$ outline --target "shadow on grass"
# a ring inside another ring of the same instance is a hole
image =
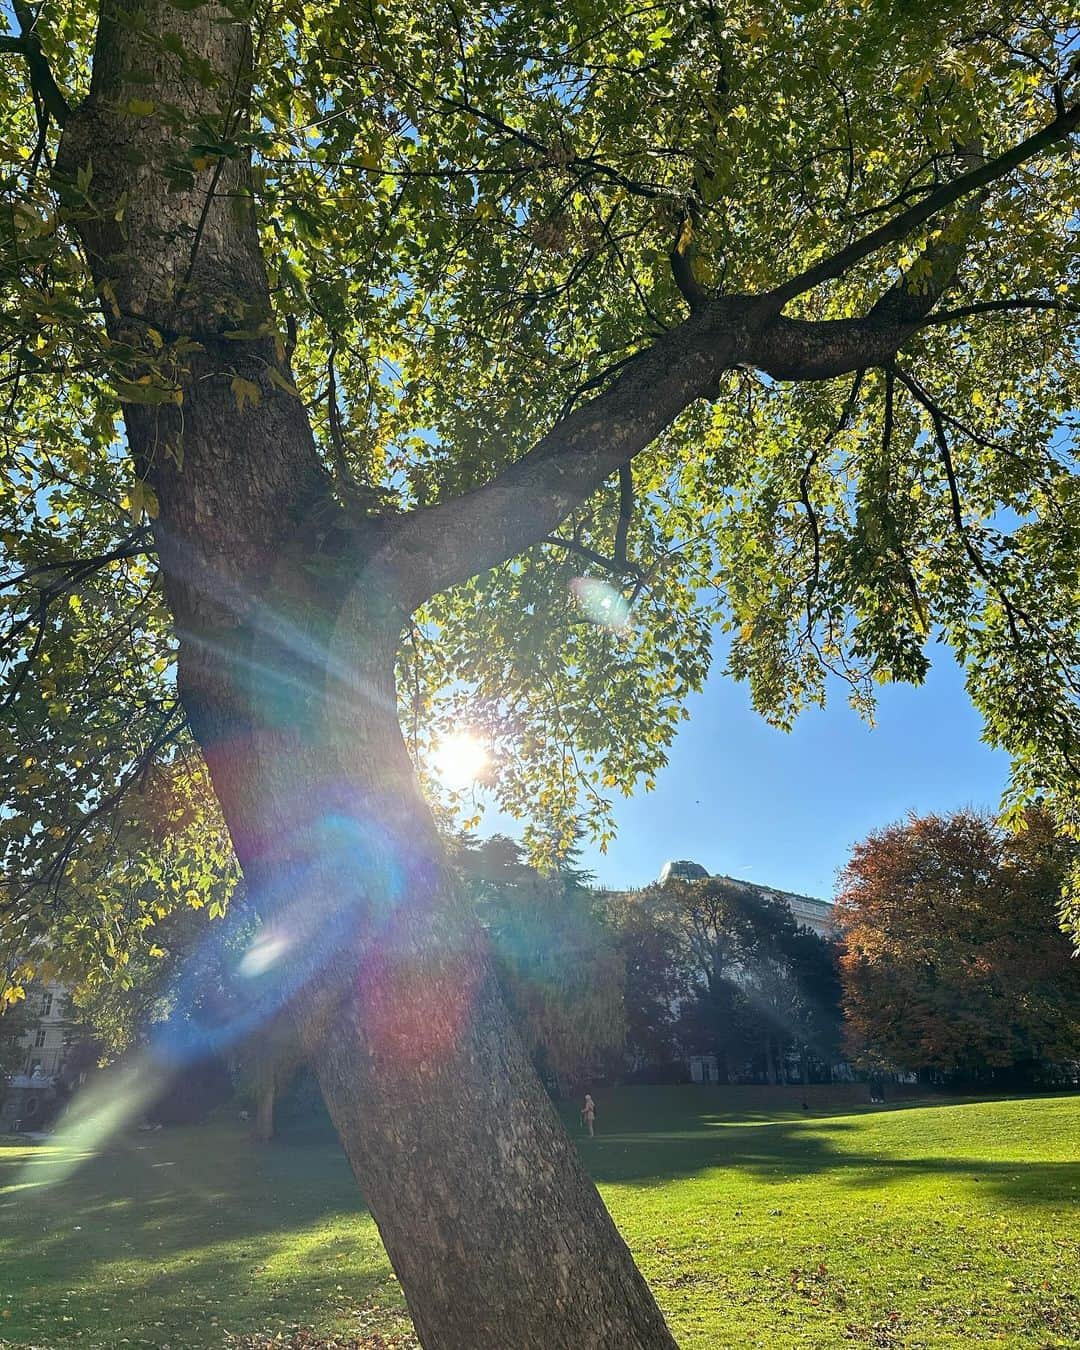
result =
[[[0,1315],[0,1335],[17,1343],[113,1347],[126,1337],[132,1345],[184,1347],[219,1343],[225,1330],[269,1329],[321,1320],[356,1329],[372,1306],[404,1324],[403,1304],[379,1240],[337,1141],[299,1132],[292,1141],[266,1147],[251,1146],[235,1124],[122,1135],[55,1186],[46,1185],[54,1156],[51,1147],[0,1149]],[[1068,1204],[1080,1182],[1080,1164],[1022,1158],[1023,1116],[1011,1117],[1016,1134],[989,1158],[973,1157],[962,1104],[937,1103],[931,1109],[757,1117],[725,1111],[723,1098],[705,1091],[631,1089],[599,1097],[599,1137],[582,1141],[575,1110],[566,1112],[588,1168],[599,1182],[649,1187],[722,1168],[729,1187],[743,1177],[775,1184],[817,1176],[855,1189],[921,1176],[958,1179],[990,1198],[1019,1208]]]
[[[210,1344],[228,1329],[276,1329],[321,1318],[357,1327],[366,1311],[377,1305],[400,1318],[403,1305],[375,1230],[339,1147],[251,1147],[235,1128],[212,1126],[119,1137],[55,1186],[45,1185],[57,1153],[47,1144],[34,1149],[0,1150],[0,1275],[0,1336],[33,1343],[113,1346],[126,1336],[132,1345]]]
[[[632,1128],[632,1088],[600,1100],[597,1119],[602,1129],[594,1140],[583,1139],[571,1112],[564,1113],[592,1176],[600,1183],[658,1185],[718,1167],[747,1173],[766,1181],[781,1182],[825,1174],[854,1189],[877,1185],[902,1176],[949,1177],[983,1185],[994,1197],[1013,1205],[1042,1205],[1075,1198],[1080,1187],[1080,1162],[963,1156],[963,1112],[972,1102],[932,1100],[904,1102],[883,1110],[860,1109],[839,1114],[791,1112],[787,1117],[716,1110],[709,1089],[669,1089],[668,1110],[652,1115],[652,1130]],[[885,1131],[880,1154],[866,1147],[879,1128]],[[1010,1097],[993,1099],[1000,1102],[1031,1100]]]

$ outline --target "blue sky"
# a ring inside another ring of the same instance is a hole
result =
[[[689,701],[690,720],[684,724],[654,792],[617,803],[618,837],[605,856],[589,846],[583,859],[601,884],[618,888],[648,883],[668,857],[698,860],[709,870],[823,898],[832,898],[836,876],[854,843],[873,829],[901,818],[908,812],[948,811],[966,805],[996,809],[1008,772],[1008,759],[980,742],[981,721],[964,691],[962,674],[948,652],[939,648],[924,686],[888,686],[880,691],[876,726],[870,727],[849,708],[839,688],[826,709],[805,711],[790,734],[772,729],[750,707],[748,689],[722,674],[719,660],[703,692]],[[478,832],[485,835],[501,827],[490,811]]]

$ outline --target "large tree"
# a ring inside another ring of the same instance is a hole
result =
[[[806,1074],[808,1053],[833,1058],[840,1034],[834,946],[798,923],[784,899],[766,889],[721,877],[710,877],[698,880],[671,880],[655,890],[672,928],[680,937],[690,974],[693,999],[683,1008],[684,1033],[696,1048],[719,1054],[725,1078],[750,1058],[757,1059],[771,1083],[782,1077],[787,1050],[797,1048]]]
[[[619,1063],[625,1038],[623,963],[598,895],[587,887],[588,878],[565,857],[560,867],[544,872],[526,864],[523,847],[505,836],[496,835],[477,845],[468,840],[456,855],[456,865],[476,905],[478,917],[490,943],[500,987],[514,1021],[540,1073],[564,1096]]]
[[[1068,410],[1078,405],[1070,321],[1077,302],[1075,131],[1080,124],[1072,8],[870,3],[521,4],[79,0],[13,8],[16,24],[2,40],[5,293],[2,324],[7,589],[5,920],[11,944],[80,942],[100,960],[117,959],[125,924],[154,917],[140,883],[120,909],[100,875],[116,864],[125,813],[185,792],[197,742],[291,1009],[426,1346],[667,1346],[671,1336],[533,1075],[418,784],[414,758],[441,717],[476,723],[495,747],[503,804],[551,820],[580,806],[607,833],[606,792],[652,779],[690,691],[703,681],[713,626],[732,628],[731,672],[750,680],[756,705],[782,725],[839,670],[864,706],[873,679],[921,679],[931,633],[956,648],[992,740],[1014,753],[1016,796],[1042,790],[1071,812],[1076,780],[1077,496]],[[124,874],[199,902],[200,868],[227,864],[225,837],[211,815],[180,852],[124,852]]]
[[[847,1040],[852,1054],[868,1063],[913,1070],[929,1069],[967,1080],[985,1079],[1002,1070],[1027,1078],[1047,1064],[1070,1062],[1080,1057],[1080,968],[1057,920],[1063,886],[1076,848],[1056,835],[1044,812],[1030,809],[1018,833],[1004,832],[988,818],[972,812],[917,818],[876,831],[856,847],[842,877],[836,910],[846,949],[841,963]]]

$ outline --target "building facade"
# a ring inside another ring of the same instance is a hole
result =
[[[33,986],[29,992],[31,1026],[21,1039],[22,1061],[0,1086],[0,1129],[33,1130],[53,1115],[62,1097],[59,1087],[70,1046],[72,1022],[68,1014],[67,990],[63,985],[47,984],[41,987]]]
[[[21,1040],[25,1053],[21,1072],[25,1077],[52,1080],[61,1074],[69,1046],[69,1035],[72,1023],[68,1013],[66,987],[56,984],[46,984],[40,990],[32,989],[28,997],[36,1002],[34,1009],[38,1023]]]
[[[754,893],[766,899],[779,900],[786,904],[798,924],[810,929],[823,938],[835,938],[838,932],[833,916],[833,906],[830,902],[753,883],[721,874],[715,874],[715,879],[735,888]],[[664,864],[657,881],[661,886],[673,878],[690,881],[709,879],[712,875],[699,863],[687,860],[673,860]]]

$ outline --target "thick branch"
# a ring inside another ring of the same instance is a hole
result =
[[[753,326],[754,298],[745,296],[714,299],[626,365],[603,392],[565,417],[525,455],[482,488],[403,516],[381,559],[397,603],[410,612],[429,597],[499,563],[551,535],[565,517],[650,443],[698,398],[715,396],[719,378],[738,365],[752,365],[778,379],[823,380],[891,362],[902,343],[918,329],[916,323],[895,323],[890,316],[814,323],[781,318]]]
[[[778,313],[786,301],[844,272],[880,247],[900,239],[959,200],[976,193],[1068,135],[1080,124],[1080,105],[1011,150],[940,187],[878,229],[766,296],[733,296],[702,300],[683,323],[662,335],[652,347],[631,359],[601,393],[563,419],[529,451],[481,488],[401,517],[381,558],[386,582],[399,606],[408,613],[434,595],[500,563],[551,535],[570,512],[644,449],[698,397],[715,397],[721,375],[739,366],[752,366],[779,380],[825,380],[871,368],[891,366],[905,342],[927,322],[927,313],[954,278],[963,241],[934,241],[923,255],[935,268],[931,283],[918,289],[902,278],[861,318],[815,321],[786,318]]]
[[[566,416],[526,454],[484,487],[404,517],[384,560],[400,603],[410,611],[434,594],[491,567],[551,534],[565,517],[623,465],[648,446],[689,405],[712,388],[723,371],[734,364],[740,345],[738,332],[747,301],[713,301],[628,364],[604,391]]]
[[[27,63],[31,87],[48,113],[61,125],[66,121],[70,108],[53,75],[34,28],[36,17],[29,5],[15,1],[13,9],[22,30],[18,37],[3,36],[0,40],[0,50],[21,54]]]
[[[794,298],[824,283],[841,277],[853,266],[880,249],[905,237],[956,202],[992,184],[1039,154],[1065,139],[1080,126],[1080,103],[1060,114],[1043,129],[997,157],[944,184],[884,224],[770,292],[764,299],[778,311]]]

